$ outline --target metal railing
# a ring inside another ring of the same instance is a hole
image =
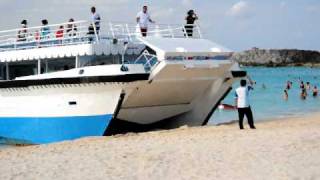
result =
[[[69,22],[44,26],[40,26],[27,28],[22,28],[4,31],[0,31],[0,52],[7,51],[26,49],[71,45],[91,43],[97,43],[101,41],[112,41],[115,39],[135,43],[141,43],[138,38],[142,37],[139,26],[135,24],[121,23],[122,22],[110,23],[100,22],[100,26],[97,30],[96,23],[88,21],[76,21],[74,22]],[[150,24],[148,28],[147,36],[171,38],[202,38],[202,34],[198,25],[179,25],[157,24]]]
[[[0,31],[0,51],[18,50],[23,49],[39,48],[55,46],[63,45],[87,43],[98,40],[96,39],[98,32],[94,29],[90,31],[89,27],[95,27],[94,23],[92,23],[85,21],[78,21],[76,22],[71,22],[44,26],[40,26],[28,28],[15,29],[6,31]]]
[[[195,24],[191,25],[187,25],[167,24],[150,24],[148,27],[147,36],[163,37],[170,38],[202,38],[201,30],[200,30],[199,26]],[[142,37],[142,34],[139,26],[135,24],[121,23],[108,23],[108,26],[103,26],[103,28],[102,33],[106,32],[110,32],[111,33],[107,35],[111,35],[114,38],[127,38],[131,41],[135,39],[137,37]]]

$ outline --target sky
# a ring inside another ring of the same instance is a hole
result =
[[[320,50],[320,0],[152,0],[148,1],[144,0],[0,0],[0,29],[3,30],[18,28],[22,19],[28,19],[29,26],[39,26],[41,19],[47,18],[51,24],[65,22],[71,17],[77,20],[89,20],[91,16],[90,11],[90,6],[96,6],[97,10],[104,21],[117,21],[134,23],[136,15],[143,5],[148,5],[151,17],[158,23],[165,24],[181,24],[185,23],[184,19],[188,10],[194,9],[199,17],[198,25],[199,24],[205,37],[228,48],[236,51],[240,51],[250,49],[254,47],[270,49],[279,49],[285,48],[289,49]]]

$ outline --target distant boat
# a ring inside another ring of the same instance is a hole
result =
[[[196,126],[206,125],[223,98],[228,94],[234,81],[246,75],[235,61],[228,60],[231,51],[202,37],[199,27],[195,25],[193,37],[189,37],[182,30],[185,25],[155,25],[149,27],[148,37],[141,37],[140,32],[136,32],[136,26],[128,24],[117,24],[101,22],[101,28],[99,33],[94,28],[94,32],[87,33],[88,26],[95,23],[84,21],[78,21],[70,24],[77,26],[77,31],[70,34],[65,31],[63,37],[56,38],[53,32],[62,25],[67,27],[70,23],[63,23],[49,26],[52,32],[44,37],[34,37],[41,27],[34,27],[26,29],[28,35],[23,41],[16,39],[18,30],[0,31],[0,97],[0,136],[8,142],[13,142],[19,144],[39,144],[56,142],[90,136],[112,135],[117,133],[147,131],[151,129],[166,128],[176,128],[183,125]]]

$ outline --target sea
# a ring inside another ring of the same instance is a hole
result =
[[[316,112],[320,112],[320,97],[313,97],[311,90],[308,91],[308,96],[304,101],[300,97],[301,90],[300,87],[300,81],[309,82],[313,88],[315,84],[319,89],[320,81],[320,68],[298,67],[278,67],[274,68],[262,67],[247,67],[242,69],[247,71],[252,80],[256,82],[253,90],[250,95],[250,103],[252,108],[255,121],[260,121],[272,119],[278,119],[286,117],[290,117],[303,116],[310,113]],[[214,113],[210,120],[209,124],[215,124],[213,125],[229,123],[238,119],[237,111],[231,110],[227,110],[217,109]],[[233,89],[229,94],[222,102],[224,104],[234,105],[235,89],[239,86],[239,82],[234,82]],[[287,81],[293,82],[293,86],[288,92],[289,96],[288,100],[284,100],[283,96]]]

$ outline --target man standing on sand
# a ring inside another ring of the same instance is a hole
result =
[[[143,6],[143,10],[138,13],[136,17],[136,20],[140,28],[141,33],[144,38],[145,36],[146,38],[148,29],[148,25],[149,21],[151,23],[155,23],[151,18],[148,12],[148,8],[147,6]]]
[[[248,122],[249,125],[251,129],[255,129],[252,111],[249,102],[249,92],[254,88],[251,86],[253,84],[251,80],[250,79],[250,84],[248,87],[247,85],[247,81],[243,79],[243,80],[240,81],[240,87],[236,89],[235,96],[235,100],[236,106],[238,110],[239,120],[239,125],[240,129],[244,129],[243,124],[244,115],[246,115]]]

